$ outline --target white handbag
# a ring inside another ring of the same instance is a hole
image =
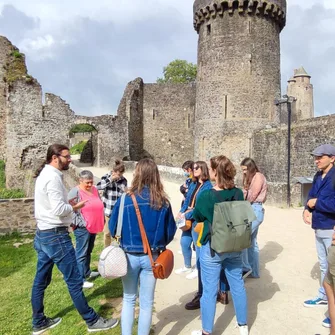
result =
[[[113,242],[111,246],[106,247],[102,252],[99,258],[98,270],[102,278],[110,279],[122,277],[127,274],[127,259],[124,251],[120,248],[119,243],[121,237],[121,233],[123,221],[124,202],[126,194],[124,192],[121,197],[116,236],[115,235],[116,241]]]

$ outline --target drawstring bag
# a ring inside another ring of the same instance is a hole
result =
[[[124,203],[126,194],[124,192],[121,197],[120,209],[119,210],[117,229],[116,236],[115,235],[116,240],[109,246],[104,249],[101,254],[99,258],[98,270],[102,278],[110,279],[122,277],[127,274],[127,259],[124,251],[120,247],[120,242],[123,219]]]

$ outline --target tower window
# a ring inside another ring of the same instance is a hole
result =
[[[225,98],[224,107],[224,118],[227,119],[228,113],[228,97],[227,95],[223,96],[225,97],[224,100]]]
[[[251,21],[249,21],[248,30],[249,28],[249,34],[251,34]]]
[[[210,35],[211,33],[211,24],[208,24],[207,27],[207,35]]]
[[[188,114],[187,123],[188,130],[190,128],[191,122],[190,118],[190,114]]]
[[[156,109],[153,109],[152,112],[152,117],[154,121],[156,117],[158,112]]]

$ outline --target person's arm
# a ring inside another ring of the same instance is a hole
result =
[[[127,181],[128,180],[124,179],[120,182],[122,183],[117,183],[118,197],[119,197],[124,193],[126,192],[127,186]]]
[[[116,203],[111,214],[108,224],[109,229],[112,237],[115,237],[116,232],[117,228],[118,218],[119,213],[120,205],[121,198],[119,198]]]
[[[264,181],[264,175],[263,177],[260,173],[256,173],[248,190],[247,200],[252,203],[253,202],[255,201],[261,192],[263,187]]]
[[[167,210],[167,214],[165,218],[165,233],[167,245],[173,240],[177,229],[175,220],[173,214],[171,206],[171,204],[169,204],[169,206]]]
[[[192,215],[195,221],[198,222],[204,222],[207,218],[204,213],[203,209],[207,207],[208,201],[208,199],[207,192],[200,194],[198,198],[194,209],[193,210]]]
[[[316,197],[316,189],[315,191],[316,180],[319,174],[318,172],[314,177],[313,180],[312,186],[308,194],[308,195],[305,206],[305,211],[312,212],[314,208],[310,208],[308,205],[308,202]]]
[[[46,186],[46,192],[50,203],[51,209],[52,214],[59,217],[67,216],[73,212],[73,207],[69,204],[67,200],[64,196],[63,190],[64,190],[61,179],[55,178],[54,179],[48,182]]]
[[[105,174],[97,184],[96,186],[98,190],[103,190],[107,188],[111,183],[112,181],[111,176],[110,174],[106,174],[106,176]]]
[[[192,195],[194,191],[195,187],[196,184],[194,183],[195,184],[191,184],[187,193],[186,198],[183,204],[183,205],[180,210],[180,213],[185,213],[187,210],[189,206]]]
[[[329,196],[324,198],[322,197],[317,198],[315,205],[315,209],[318,211],[326,213],[334,214],[335,212],[335,190],[333,190],[333,195],[331,195]]]

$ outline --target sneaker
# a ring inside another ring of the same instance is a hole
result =
[[[200,300],[201,296],[197,293],[193,299],[188,303],[186,303],[185,308],[185,309],[189,310],[193,310],[200,309]]]
[[[331,328],[331,322],[329,317],[328,317],[324,319],[322,323],[323,326],[327,328]]]
[[[242,278],[244,279],[248,277],[250,274],[251,276],[252,270],[246,270],[248,271],[243,271],[242,274]]]
[[[317,297],[317,298],[309,300],[307,300],[304,302],[304,306],[307,307],[325,306],[329,305],[328,304],[328,301]]]
[[[93,287],[94,285],[94,283],[86,281],[85,280],[83,284],[83,288],[84,288],[88,289]]]
[[[91,271],[90,276],[89,274],[89,278],[95,278],[99,276],[101,274],[97,271]]]
[[[198,270],[196,269],[192,270],[186,277],[186,279],[190,279],[190,280],[194,279],[198,277]]]
[[[33,335],[38,335],[44,333],[44,332],[57,326],[62,320],[61,318],[56,318],[52,319],[50,318],[46,318],[46,321],[44,325],[40,326],[34,326],[33,329]]]
[[[192,271],[192,268],[191,268],[184,267],[180,268],[176,270],[175,271],[176,274],[189,273]]]
[[[178,254],[181,254],[182,256],[182,250],[178,250]]]
[[[99,317],[99,318],[93,325],[89,326],[88,327],[88,332],[96,332],[110,329],[116,327],[118,324],[118,320],[116,319],[110,318],[112,319],[105,319],[101,317]]]
[[[248,327],[247,325],[242,325],[244,326],[237,326],[239,327],[240,335],[247,335],[249,334]]]
[[[201,331],[203,330],[195,330],[197,331],[192,331],[191,335],[206,335]]]

